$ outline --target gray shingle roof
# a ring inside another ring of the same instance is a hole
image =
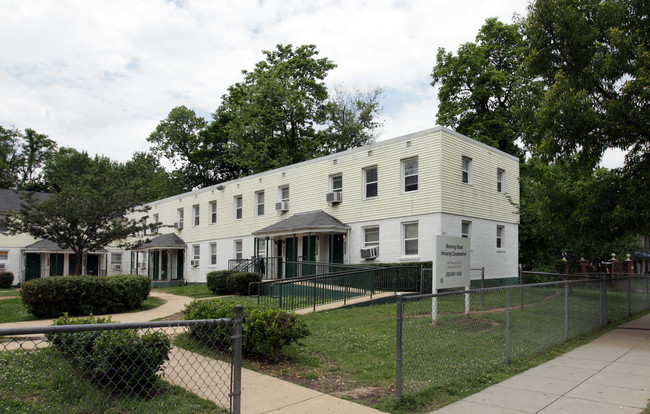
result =
[[[150,241],[138,247],[136,250],[142,250],[160,248],[169,248],[182,249],[186,247],[185,243],[179,236],[174,233],[170,233],[166,234],[163,234],[156,237]]]
[[[63,249],[59,247],[57,243],[49,240],[41,240],[25,247],[24,250],[27,252],[58,252],[73,253],[72,249]],[[108,251],[105,249],[101,249],[98,251],[93,251],[93,253],[104,253]]]
[[[296,214],[284,220],[251,233],[256,236],[276,235],[283,234],[304,233],[309,231],[318,232],[333,231],[342,232],[346,232],[350,227],[325,212],[320,210],[316,211]]]
[[[21,205],[25,201],[21,199],[21,195],[25,193],[9,189],[0,189],[0,212],[14,211],[21,210]],[[38,199],[42,201],[48,199],[52,194],[44,193],[34,192],[33,195]]]

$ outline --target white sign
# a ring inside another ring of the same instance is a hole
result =
[[[437,235],[435,242],[435,248],[433,272],[433,292],[443,289],[465,287],[470,286],[470,242],[469,238],[456,237],[441,235]]]

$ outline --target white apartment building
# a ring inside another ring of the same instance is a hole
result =
[[[346,263],[407,263],[433,260],[435,235],[468,236],[471,240],[471,268],[485,268],[485,278],[507,280],[518,276],[518,215],[515,205],[519,203],[519,162],[517,158],[442,126],[242,178],[149,203],[148,221],[162,225],[148,243],[122,256],[120,264],[121,270],[149,274],[155,281],[203,283],[209,271],[226,269],[232,259],[266,258],[268,278],[292,276],[286,262],[307,261]]]

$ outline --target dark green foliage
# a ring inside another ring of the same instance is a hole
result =
[[[70,360],[103,387],[108,387],[123,391],[125,389],[139,392],[150,388],[156,380],[156,373],[165,361],[169,359],[168,354],[171,348],[171,342],[164,332],[148,332],[141,336],[134,330],[107,330],[105,331],[89,331],[73,333],[59,333],[46,335],[54,350],[64,357]],[[54,325],[67,325],[113,323],[109,318],[95,318],[71,319],[65,315],[55,321]]]
[[[247,272],[239,272],[228,275],[226,282],[227,290],[237,295],[248,295],[249,283],[257,282],[261,281],[262,277],[259,273]],[[250,293],[255,294],[255,291]]]
[[[102,314],[127,311],[139,308],[141,304],[148,296],[151,284],[148,276],[138,275],[115,275],[106,277],[88,276],[54,276],[30,281],[23,284],[21,288],[21,295],[24,303],[35,316],[42,317],[57,317],[65,313],[72,315]]]
[[[298,320],[295,313],[274,308],[252,305],[244,308],[243,315],[243,354],[248,355],[261,355],[273,360],[278,359],[282,347],[295,343],[309,335],[309,331],[304,323]],[[195,301],[187,305],[185,311],[185,319],[207,319],[234,318],[234,304],[217,299],[209,300]],[[191,327],[192,335],[202,343],[225,347],[230,343],[231,327]]]
[[[11,287],[14,279],[14,276],[12,272],[0,272],[0,288],[3,289],[7,289]]]
[[[227,283],[227,279],[233,272],[229,270],[222,270],[210,272],[206,275],[207,283],[208,288],[215,294],[223,294],[228,293]]]

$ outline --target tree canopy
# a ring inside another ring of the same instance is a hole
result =
[[[173,172],[186,182],[186,189],[206,186],[302,161],[366,144],[374,140],[376,131],[383,125],[375,119],[380,112],[379,101],[382,91],[379,87],[366,92],[356,90],[348,93],[339,87],[331,97],[324,81],[327,75],[336,66],[330,59],[317,57],[318,53],[314,45],[278,45],[274,51],[263,51],[265,59],[257,63],[252,71],[242,70],[245,79],[229,87],[209,123],[184,106],[172,109],[167,118],[160,123],[148,140],[154,144],[153,153],[164,156],[180,167]]]
[[[76,269],[81,270],[83,254],[90,251],[97,251],[118,240],[122,240],[143,230],[144,226],[144,219],[137,222],[125,219],[125,215],[139,204],[133,193],[134,191],[126,176],[119,171],[118,165],[105,157],[90,158],[87,153],[79,152],[73,149],[63,148],[55,153],[45,169],[45,177],[52,191],[51,197],[43,201],[39,200],[29,192],[25,193],[24,204],[21,210],[13,212],[2,220],[2,225],[10,234],[27,233],[34,237],[52,241],[62,248],[72,250],[76,256]]]
[[[43,174],[43,168],[49,157],[56,148],[56,143],[43,134],[38,133],[32,129],[26,128],[24,132],[14,128],[5,128],[0,125],[0,188],[9,189],[34,190],[43,191],[47,189]]]

